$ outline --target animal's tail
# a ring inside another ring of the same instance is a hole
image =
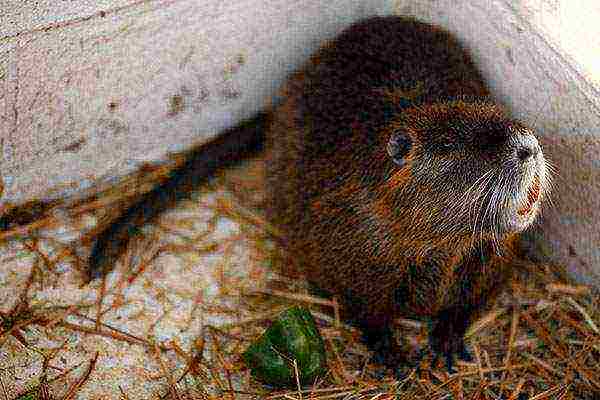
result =
[[[267,116],[264,112],[253,118],[245,121],[239,125],[220,134],[215,138],[192,151],[184,164],[172,171],[167,181],[161,184],[145,194],[126,210],[104,230],[99,234],[93,246],[89,259],[89,279],[93,280],[106,274],[126,248],[129,238],[136,228],[148,222],[165,210],[174,206],[177,202],[190,196],[194,189],[212,177],[217,170],[232,166],[262,150],[264,146],[267,123]]]

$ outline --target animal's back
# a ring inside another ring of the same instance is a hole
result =
[[[382,129],[394,114],[409,106],[460,97],[488,97],[488,91],[469,57],[453,37],[433,26],[402,17],[375,17],[353,26],[328,44],[312,58],[306,67],[291,78],[283,93],[284,102],[274,113],[272,126],[267,135],[269,152],[267,166],[268,213],[271,219],[282,228],[289,247],[308,273],[309,278],[325,290],[344,295],[353,302],[367,302],[367,307],[358,307],[360,312],[372,313],[387,312],[394,308],[391,292],[407,283],[408,260],[399,250],[406,242],[397,237],[404,230],[392,219],[386,218],[390,210],[373,210],[383,204],[378,201],[394,173],[395,167],[385,152],[386,137],[382,136]],[[419,313],[434,314],[442,304],[427,298],[437,296],[435,290],[443,273],[435,263],[427,270],[413,271],[414,287],[430,309],[411,308]]]

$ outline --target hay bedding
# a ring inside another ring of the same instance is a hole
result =
[[[15,209],[5,223],[0,252],[0,398],[13,399],[367,399],[600,399],[600,296],[588,288],[568,283],[559,266],[527,261],[515,266],[518,277],[487,314],[471,327],[467,335],[474,362],[458,362],[458,373],[449,374],[441,367],[406,370],[404,379],[396,379],[369,362],[369,351],[358,341],[359,332],[339,321],[336,302],[311,296],[302,280],[279,275],[277,271],[291,263],[277,244],[277,232],[260,217],[262,170],[259,158],[224,174],[174,210],[165,213],[152,227],[143,227],[115,270],[102,281],[84,286],[86,249],[97,229],[141,191],[145,191],[164,178],[173,165],[181,164],[182,157],[174,157],[169,164],[147,167],[117,185],[96,188],[76,198],[49,203],[33,202]],[[325,341],[330,372],[311,387],[274,391],[253,380],[239,357],[243,351],[280,312],[295,303],[311,307]],[[426,342],[426,328],[422,322],[399,319],[396,326],[409,351]]]

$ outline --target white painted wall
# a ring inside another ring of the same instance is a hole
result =
[[[546,210],[541,231],[560,261],[565,262],[576,277],[600,284],[600,112],[600,24],[600,7],[595,0],[448,0],[428,1],[406,0],[336,1],[298,0],[153,0],[58,1],[0,1],[0,145],[2,149],[0,176],[5,186],[1,201],[21,201],[36,196],[61,195],[96,181],[131,172],[139,162],[164,158],[165,154],[199,142],[264,107],[288,72],[300,64],[321,42],[354,20],[377,13],[411,14],[449,28],[468,44],[501,102],[539,131],[545,152],[559,169],[553,209]]]
[[[163,158],[166,152],[183,148],[207,135],[211,135],[264,107],[285,76],[314,50],[323,38],[330,36],[355,19],[386,11],[383,1],[371,1],[366,4],[345,0],[330,1],[230,0],[134,1],[106,0],[102,2],[81,1],[63,2],[13,1],[3,5],[0,17],[0,98],[4,106],[1,112],[2,161],[0,173],[5,185],[3,200],[18,201],[35,196],[45,196],[50,188],[86,186],[95,180],[129,173],[139,162]]]

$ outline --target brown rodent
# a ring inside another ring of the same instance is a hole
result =
[[[463,336],[471,319],[490,300],[507,276],[506,266],[516,235],[534,220],[548,186],[545,159],[531,130],[508,116],[491,98],[482,78],[457,40],[441,29],[403,17],[374,17],[353,25],[319,51],[301,71],[293,75],[284,89],[282,104],[270,114],[267,132],[267,216],[280,227],[291,253],[301,261],[311,282],[343,299],[347,315],[362,325],[367,339],[387,363],[396,363],[396,354],[389,350],[390,322],[399,313],[430,317],[435,321],[430,335],[432,350],[447,356],[449,367],[452,354],[464,353]],[[184,168],[173,173],[173,183],[163,184],[145,196],[99,236],[89,260],[92,278],[108,269],[127,242],[131,226],[147,222],[161,209],[189,193],[189,188],[211,175],[216,168],[226,165],[261,147],[265,118],[263,114],[253,126],[226,132],[194,153]]]
[[[274,122],[267,134],[268,163],[267,168],[268,216],[281,227],[292,254],[299,259],[313,283],[345,300],[347,314],[362,324],[368,338],[376,347],[386,343],[390,321],[399,313],[433,317],[436,322],[431,335],[433,350],[449,357],[456,352],[464,354],[462,337],[473,316],[491,299],[508,275],[506,270],[516,234],[533,222],[548,186],[545,160],[532,131],[506,114],[493,100],[466,52],[452,36],[436,27],[401,17],[375,17],[353,25],[315,55],[303,70],[292,77],[283,93],[284,103],[273,115]],[[394,359],[396,355],[382,347],[384,358]]]

